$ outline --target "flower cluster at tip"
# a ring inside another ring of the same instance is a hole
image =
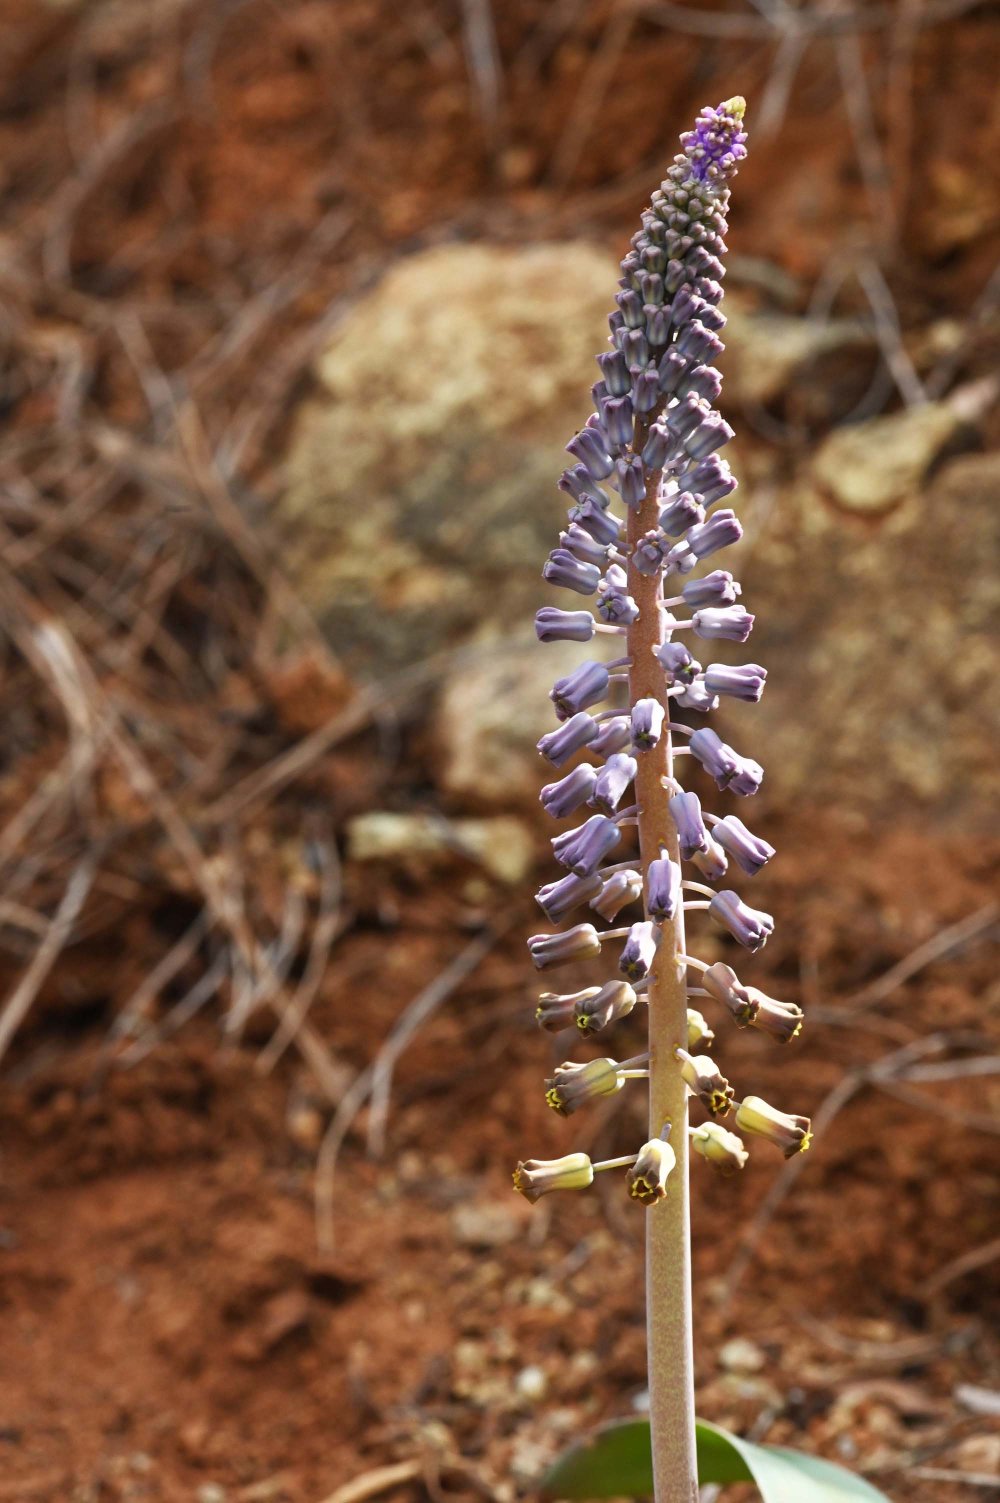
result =
[[[741,585],[718,566],[696,576],[697,567],[740,539],[743,528],[726,502],[738,484],[719,452],[733,433],[714,405],[721,391],[723,264],[729,184],[746,152],[742,98],[701,111],[625,255],[607,351],[596,358],[601,377],[592,388],[595,411],[566,447],[573,461],[558,483],[571,502],[566,525],[542,569],[544,580],[589,600],[587,608],[543,607],[535,619],[538,640],[589,642],[599,633],[614,633],[628,650],[641,612],[632,592],[648,597],[637,577],[657,576],[662,625],[654,655],[664,678],[663,699],[628,695],[630,659],[588,660],[556,682],[551,692],[556,724],[538,743],[538,751],[555,771],[575,765],[543,786],[540,802],[554,818],[580,817],[581,822],[551,841],[563,875],[540,889],[536,901],[552,925],[587,908],[595,918],[620,927],[601,929],[588,919],[529,939],[530,956],[540,971],[595,957],[619,941],[618,977],[574,992],[541,994],[535,1018],[550,1033],[574,1026],[587,1038],[616,1023],[645,1001],[661,953],[687,968],[689,998],[708,998],[735,1022],[786,1043],[801,1030],[801,1010],[744,985],[729,966],[678,955],[674,923],[686,910],[702,909],[751,953],[763,947],[774,926],[769,914],[748,906],[730,887],[717,890],[685,879],[685,861],[707,882],[718,882],[732,865],[751,877],[775,852],[736,816],[705,813],[696,794],[670,780],[669,813],[679,837],[680,864],[669,857],[665,843],[646,868],[624,848],[642,813],[630,794],[640,761],[673,732],[688,739],[673,755],[694,757],[721,790],[751,797],[761,785],[764,770],[708,729],[668,721],[664,703],[705,715],[725,696],[757,703],[768,675],[761,665],[698,661],[688,643],[746,642],[755,620],[740,604]],[[715,1037],[705,1018],[689,1008],[686,1048],[675,1050],[676,1067],[707,1120],[688,1127],[692,1149],[725,1175],[737,1173],[748,1159],[742,1139],[718,1120],[730,1115],[742,1133],[767,1139],[789,1156],[810,1146],[809,1119],[782,1113],[755,1096],[740,1101],[705,1049]],[[513,1185],[532,1202],[550,1190],[584,1188],[598,1170],[624,1167],[631,1198],[647,1206],[664,1198],[675,1157],[668,1125],[636,1154],[595,1164],[583,1153],[519,1163]],[[547,1104],[564,1117],[648,1074],[644,1057],[561,1064],[546,1083]],[[655,495],[658,524],[638,536],[626,520]]]

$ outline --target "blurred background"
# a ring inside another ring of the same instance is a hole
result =
[[[532,643],[541,564],[561,520],[562,447],[582,420],[627,237],[699,106],[745,93],[751,144],[731,212],[724,398],[746,536],[735,561],[770,682],[761,707],[732,709],[724,728],[768,773],[751,822],[780,852],[753,888],[778,930],[743,978],[807,1008],[805,1036],[787,1051],[720,1027],[717,1055],[734,1083],[817,1119],[815,1151],[787,1166],[759,1151],[738,1184],[694,1176],[699,1413],[756,1438],[814,1449],[866,1473],[895,1500],[954,1503],[993,1496],[1000,1464],[997,1268],[997,493],[1000,486],[1000,6],[972,1],[407,0],[0,0],[0,404],[0,865],[0,1499],[296,1503],[527,1498],[551,1456],[588,1427],[644,1406],[640,1214],[617,1183],[530,1209],[509,1187],[518,1157],[629,1151],[643,1127],[640,1094],[566,1125],[544,1108],[541,1080],[570,1047],[536,1032],[524,936],[540,925],[531,892],[550,873],[535,748],[565,654]],[[697,953],[731,961],[730,941],[712,934]]]

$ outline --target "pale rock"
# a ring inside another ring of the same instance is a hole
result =
[[[806,382],[816,418],[833,417],[834,395],[841,410],[859,399],[869,381],[875,355],[875,343],[871,330],[857,320],[811,318],[746,308],[738,292],[728,289],[724,307],[728,319],[725,333],[726,355],[719,365],[724,377],[722,404],[767,405],[794,389],[799,396]]]
[[[450,820],[436,813],[373,811],[351,819],[347,826],[347,858],[356,863],[387,862],[409,867],[440,863],[457,855],[473,861],[498,880],[508,885],[518,885],[526,879],[534,860],[534,841],[531,833],[520,820],[510,815],[480,819],[470,818]]]
[[[919,489],[928,471],[958,436],[965,423],[960,410],[952,403],[928,403],[836,429],[822,442],[813,462],[812,475],[818,486],[849,511],[874,515],[891,509]]]

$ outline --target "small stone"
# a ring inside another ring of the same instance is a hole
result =
[[[386,861],[410,867],[445,861],[457,855],[474,861],[500,882],[516,886],[526,879],[534,860],[534,842],[526,825],[513,816],[448,820],[439,815],[374,811],[351,819],[347,826],[348,860],[360,863]]]
[[[512,1206],[495,1201],[466,1202],[455,1207],[451,1215],[451,1229],[455,1240],[467,1246],[482,1248],[495,1247],[509,1244],[521,1235],[525,1222],[516,1198],[512,1197]]]
[[[747,1338],[735,1337],[724,1343],[719,1350],[718,1359],[721,1366],[731,1372],[753,1373],[761,1371],[765,1367],[767,1359],[761,1348]]]
[[[204,1483],[197,1488],[196,1495],[197,1503],[227,1503],[228,1494],[225,1488],[215,1483]]]
[[[514,1383],[515,1390],[519,1398],[531,1403],[537,1402],[545,1397],[548,1391],[548,1378],[544,1370],[537,1366],[529,1366],[522,1369],[516,1376]]]
[[[849,511],[873,514],[885,512],[918,490],[931,465],[952,445],[964,423],[953,404],[929,403],[834,430],[821,445],[811,467],[818,485]]]

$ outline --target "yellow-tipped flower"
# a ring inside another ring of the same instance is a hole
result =
[[[723,1177],[731,1177],[744,1168],[749,1156],[739,1137],[718,1123],[711,1122],[700,1125],[691,1135],[691,1147],[709,1162]]]
[[[701,1046],[710,1046],[715,1038],[714,1032],[709,1026],[705,1018],[698,1010],[688,1008],[687,1013],[687,1049],[694,1050]]]
[[[533,1204],[542,1196],[554,1190],[569,1190],[586,1188],[593,1182],[594,1174],[592,1163],[588,1155],[580,1151],[551,1161],[533,1159],[519,1162],[513,1176],[513,1187]]]
[[[725,1116],[729,1111],[734,1098],[734,1091],[710,1057],[706,1055],[691,1056],[686,1050],[678,1049],[676,1054],[681,1066],[681,1073],[686,1083],[712,1116]]]
[[[557,1066],[553,1077],[546,1081],[546,1103],[561,1116],[569,1116],[592,1099],[616,1093],[624,1083],[618,1062],[609,1058],[600,1058],[584,1063],[567,1062]]]
[[[785,1159],[808,1149],[812,1139],[810,1118],[782,1113],[760,1098],[751,1096],[740,1103],[736,1112],[736,1124],[742,1130],[767,1139],[782,1149]]]
[[[670,1144],[662,1139],[654,1139],[644,1144],[626,1175],[630,1196],[644,1205],[649,1206],[666,1197],[666,1180],[676,1164],[676,1155]]]

